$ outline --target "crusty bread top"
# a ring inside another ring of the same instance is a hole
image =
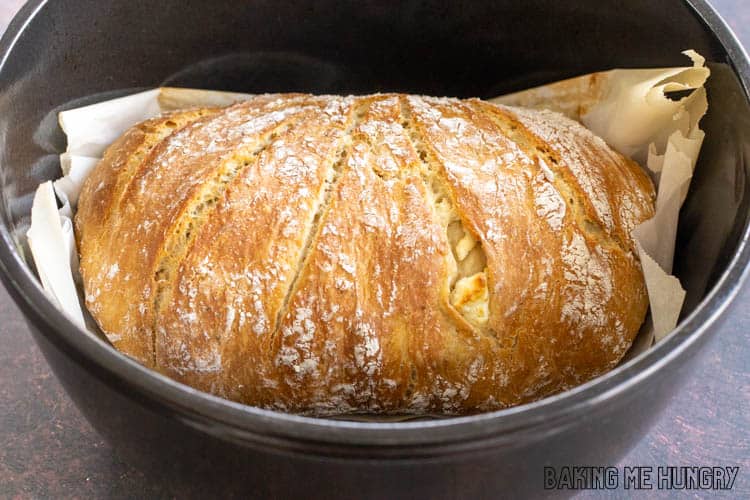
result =
[[[249,404],[289,411],[322,414],[354,412],[452,414],[495,409],[538,398],[588,380],[614,366],[628,349],[644,318],[648,301],[630,230],[653,214],[654,188],[640,167],[612,150],[582,126],[557,114],[504,107],[480,101],[396,95],[345,97],[290,94],[260,96],[228,108],[188,110],[135,125],[109,149],[82,189],[76,223],[87,307],[115,346],[144,364],[201,389]]]

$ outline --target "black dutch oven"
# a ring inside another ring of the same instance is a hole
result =
[[[86,417],[125,459],[171,485],[177,493],[325,497],[493,497],[543,494],[544,465],[613,465],[643,436],[684,377],[696,353],[711,335],[716,335],[748,268],[748,182],[750,131],[748,58],[725,24],[703,0],[558,1],[554,0],[471,2],[216,1],[32,0],[19,12],[0,42],[0,276],[29,321],[33,335],[60,381]],[[666,340],[601,377],[571,391],[524,406],[469,417],[394,423],[369,423],[298,417],[236,404],[194,390],[141,367],[93,335],[79,329],[52,305],[38,283],[24,241],[33,193],[39,182],[60,176],[57,156],[64,148],[64,139],[55,122],[59,110],[161,84],[251,92],[296,91],[343,93],[398,91],[435,95],[490,97],[554,80],[613,67],[661,67],[687,64],[680,51],[694,48],[708,59],[713,74],[707,86],[710,108],[703,122],[707,137],[679,226],[675,271],[689,292],[680,325]]]

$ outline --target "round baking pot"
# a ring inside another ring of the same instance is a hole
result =
[[[713,335],[742,283],[750,255],[747,247],[750,132],[747,91],[750,75],[747,57],[724,23],[704,1],[580,1],[404,2],[170,1],[150,2],[77,0],[31,1],[22,9],[2,39],[0,50],[0,186],[1,190],[0,263],[1,277],[27,318],[35,338],[59,379],[89,421],[126,459],[159,477],[174,494],[252,493],[256,495],[342,497],[426,496],[515,496],[544,493],[544,465],[612,465],[645,433],[662,407],[677,390],[695,352]],[[239,405],[190,389],[139,366],[95,336],[77,328],[50,303],[37,281],[24,240],[33,192],[39,182],[60,176],[57,156],[64,148],[64,138],[56,126],[56,112],[87,100],[164,84],[256,92],[300,90],[313,92],[356,93],[392,90],[427,94],[488,97],[565,77],[607,68],[684,65],[680,50],[694,48],[708,59],[714,74],[708,84],[710,110],[703,123],[708,136],[680,222],[675,269],[689,293],[680,326],[667,339],[604,376],[571,391],[520,407],[470,417],[395,423],[367,423],[297,417]]]

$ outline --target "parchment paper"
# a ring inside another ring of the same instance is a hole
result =
[[[693,67],[625,70],[615,70],[587,75],[500,97],[492,100],[504,104],[553,109],[580,121],[614,148],[648,168],[658,188],[656,215],[634,231],[646,280],[653,321],[647,323],[634,349],[645,349],[673,329],[676,324],[685,294],[676,277],[670,276],[679,208],[684,200],[704,135],[697,123],[707,110],[706,92],[703,86],[709,74],[702,57],[688,50]],[[191,107],[224,106],[252,97],[246,94],[191,89],[159,88],[59,113],[59,122],[68,139],[67,151],[61,155],[62,178],[40,184],[32,208],[32,223],[27,235],[41,283],[52,299],[74,322],[85,328],[84,316],[77,291],[80,281],[72,218],[82,183],[110,144],[134,124],[166,112]],[[677,91],[693,91],[679,100],[671,100],[664,94]],[[58,211],[57,198],[63,205]]]

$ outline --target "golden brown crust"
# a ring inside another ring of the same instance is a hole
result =
[[[496,409],[525,402],[577,385],[613,367],[626,352],[642,322],[649,302],[629,231],[653,214],[654,189],[644,172],[580,126],[556,114],[503,107],[480,101],[389,95],[358,97],[296,95],[264,95],[222,110],[191,110],[139,124],[113,144],[83,187],[76,222],[87,307],[115,346],[143,363],[192,386],[245,403],[292,412],[322,415],[353,412],[458,414]]]

